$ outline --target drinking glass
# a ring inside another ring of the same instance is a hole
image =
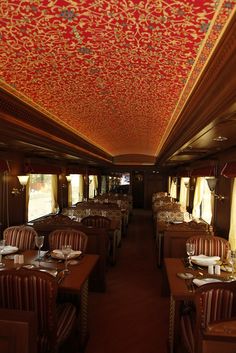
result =
[[[40,253],[40,249],[41,249],[44,243],[44,236],[36,236],[35,239],[35,244],[38,249],[38,255],[37,259],[40,263],[40,260],[42,260]]]
[[[191,257],[194,255],[195,251],[195,244],[193,243],[187,242],[186,245],[186,253],[187,251],[189,265],[192,266]]]
[[[2,258],[3,250],[5,246],[5,240],[0,240],[0,267],[4,267],[6,265],[2,262]]]
[[[233,279],[236,279],[236,251],[234,250],[230,250],[232,251],[229,251],[227,258],[229,264],[232,270],[232,273],[230,277]]]
[[[62,252],[64,256],[65,260],[65,265],[64,272],[68,273],[70,272],[68,268],[68,258],[71,252],[72,252],[72,248],[71,245],[62,245]]]

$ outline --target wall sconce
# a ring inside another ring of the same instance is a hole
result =
[[[67,182],[70,183],[71,181],[71,175],[66,175]]]
[[[217,182],[217,178],[207,178],[206,181],[207,179],[208,186],[212,194],[214,194],[214,197],[220,201],[224,200],[226,197],[222,195],[219,195],[215,194],[215,190]]]
[[[22,188],[21,189],[15,188],[12,189],[11,193],[15,195],[17,195],[21,193],[23,190],[24,192],[25,187],[27,184],[29,177],[29,175],[21,175],[17,176],[19,181],[22,186]]]
[[[194,190],[194,186],[191,186],[190,188],[190,179],[191,178],[188,177],[184,178],[184,184],[186,188],[190,191],[193,191]]]

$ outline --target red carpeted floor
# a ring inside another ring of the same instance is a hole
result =
[[[104,293],[89,293],[89,323],[90,337],[86,348],[85,353],[163,353],[167,353],[168,322],[169,310],[169,298],[161,296],[162,274],[155,264],[154,251],[153,224],[152,226],[151,211],[138,210],[134,210],[128,229],[127,237],[122,239],[122,245],[119,249],[119,254],[117,264],[113,267],[109,268],[107,274],[107,291]]]

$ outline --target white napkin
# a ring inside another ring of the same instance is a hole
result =
[[[218,261],[220,260],[220,257],[218,256],[208,256],[201,254],[196,256],[191,256],[191,261],[194,263],[204,266],[213,265]]]
[[[199,279],[195,278],[194,280],[193,278],[193,282],[197,287],[198,285],[198,287],[208,283],[221,282],[221,280],[215,278],[211,278]]]

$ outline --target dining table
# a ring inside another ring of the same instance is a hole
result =
[[[83,254],[77,258],[68,259],[69,274],[64,271],[65,265],[64,260],[60,258],[56,258],[52,257],[50,252],[46,251],[41,251],[42,257],[40,261],[37,259],[38,255],[38,250],[25,250],[27,251],[18,252],[14,254],[8,254],[3,257],[2,261],[4,266],[1,270],[13,268],[21,268],[21,267],[37,269],[40,271],[48,272],[56,278],[58,282],[58,289],[59,293],[70,293],[75,295],[79,298],[78,303],[79,307],[78,310],[79,314],[78,319],[78,335],[80,349],[84,349],[89,336],[88,319],[88,285],[89,277],[95,266],[99,258],[99,255],[91,254]],[[16,255],[20,255],[23,255],[23,262],[21,257],[21,263],[16,262]]]
[[[212,275],[208,274],[208,267],[200,266],[193,264],[190,266],[186,259],[180,258],[164,258],[164,267],[163,272],[164,276],[163,285],[163,294],[165,295],[168,293],[170,297],[169,310],[169,332],[168,336],[169,352],[172,353],[176,352],[176,347],[178,347],[180,335],[180,319],[181,305],[185,302],[189,302],[194,301],[194,297],[196,288],[197,288],[193,282],[193,279],[197,279],[201,281],[209,279],[213,279],[225,281],[226,280],[232,280],[229,272],[225,271],[221,271],[219,275]],[[186,278],[182,277],[182,275],[186,276],[186,274],[192,275],[192,278]]]

